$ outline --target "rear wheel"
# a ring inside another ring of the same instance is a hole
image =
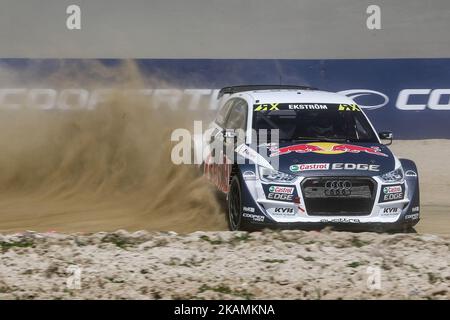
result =
[[[228,196],[228,224],[230,230],[235,231],[242,230],[242,196],[240,180],[236,174],[232,179]]]

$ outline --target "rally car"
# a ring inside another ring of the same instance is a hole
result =
[[[392,132],[377,133],[362,109],[352,100],[345,96],[308,87],[275,85],[271,86],[239,86],[227,87],[220,90],[219,97],[223,102],[214,121],[210,126],[211,133],[207,143],[203,166],[204,175],[227,197],[227,219],[230,230],[249,230],[266,228],[280,228],[319,229],[329,225],[336,228],[384,231],[395,230],[410,230],[418,223],[420,211],[418,170],[414,162],[406,159],[398,159],[386,146],[392,143]]]

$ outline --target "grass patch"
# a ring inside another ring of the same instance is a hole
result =
[[[351,244],[353,246],[359,248],[369,244],[371,243],[367,241],[364,241],[360,239],[357,237],[352,237]]]
[[[304,261],[311,262],[316,260],[314,258],[309,256],[305,257],[304,257],[300,255],[298,255],[297,258],[300,258],[304,260]]]
[[[27,240],[19,240],[21,241],[11,242],[0,241],[0,246],[2,253],[4,253],[8,251],[9,249],[14,248],[22,248],[31,247],[35,244],[31,241]]]
[[[122,249],[126,249],[128,247],[132,245],[132,243],[128,242],[127,239],[117,235],[113,234],[108,234],[110,235],[107,235],[101,239],[101,242],[106,243],[111,243]]]
[[[223,243],[224,242],[220,239],[216,239],[216,240],[210,238],[206,235],[203,235],[199,238],[201,239],[208,242],[213,245],[219,245]]]
[[[199,289],[198,293],[202,293],[206,291],[213,291],[218,293],[231,295],[243,298],[248,300],[252,298],[253,296],[252,294],[245,290],[234,290],[227,286],[222,284],[219,285],[214,287],[213,287],[206,285],[202,285]]]
[[[107,277],[106,279],[112,283],[125,283],[125,281],[120,279],[115,279],[111,277]]]
[[[288,260],[278,259],[264,259],[266,260],[262,260],[262,262],[269,263],[283,263]]]
[[[387,270],[388,271],[392,269],[386,262],[384,259],[381,267],[383,270]]]
[[[231,242],[233,243],[242,242],[248,241],[250,239],[250,235],[247,233],[243,233],[245,234],[238,235],[233,238]]]
[[[360,266],[363,265],[364,265],[364,263],[356,261],[355,261],[353,262],[352,262],[348,264],[347,263],[347,267],[355,268]]]
[[[441,279],[440,277],[435,275],[434,273],[428,272],[427,274],[429,283],[432,284],[434,284],[438,282],[438,281],[442,281],[442,277]]]

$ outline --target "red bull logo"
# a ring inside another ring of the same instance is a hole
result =
[[[300,153],[310,153],[310,152],[322,154],[330,154],[353,153],[361,153],[361,152],[375,155],[387,157],[388,155],[380,151],[380,148],[375,146],[371,147],[367,147],[349,144],[341,144],[325,142],[317,142],[313,143],[310,143],[293,145],[279,148],[275,146],[270,148],[271,153],[270,156],[271,157],[279,156],[293,152]]]

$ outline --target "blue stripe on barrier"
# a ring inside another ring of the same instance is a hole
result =
[[[229,85],[250,84],[297,84],[308,85],[335,92],[345,91],[347,95],[354,97],[357,103],[367,107],[366,111],[378,130],[392,130],[398,139],[450,138],[450,59],[354,59],[332,60],[220,59],[137,59],[137,64],[144,75],[164,80],[168,85],[180,88],[218,88]],[[2,59],[0,65],[19,72],[32,69],[36,76],[45,76],[55,71],[62,65],[74,65],[83,68],[86,60],[68,59],[62,60]],[[122,60],[112,59],[97,60],[107,67],[119,64]],[[0,86],[4,87],[5,83],[0,78]]]

